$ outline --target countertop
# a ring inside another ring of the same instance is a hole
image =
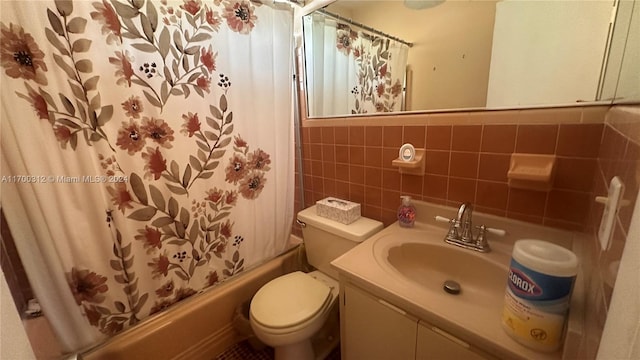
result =
[[[515,341],[502,329],[501,318],[503,303],[482,307],[483,311],[470,311],[464,302],[468,300],[453,296],[442,291],[435,291],[419,286],[381,265],[374,255],[391,238],[411,237],[413,241],[422,234],[435,233],[442,243],[448,229],[448,224],[434,221],[435,215],[454,217],[456,209],[423,202],[415,201],[418,216],[415,226],[409,229],[400,227],[396,222],[365,241],[331,263],[332,267],[339,272],[341,281],[348,281],[397,306],[416,317],[452,334],[499,358],[528,359],[563,359],[562,349],[552,353],[537,352],[524,346]],[[575,245],[575,233],[540,226],[490,215],[475,213],[473,219],[475,224],[507,230],[507,236],[498,238],[489,234],[489,242],[493,250],[488,253],[478,253],[471,250],[466,250],[504,267],[505,271],[504,283],[506,288],[507,275],[513,244],[519,238],[536,238],[552,242],[573,250],[579,256],[580,247]],[[579,274],[574,289],[569,322],[567,331],[574,336],[567,336],[565,342],[565,358],[571,357],[566,350],[577,349],[577,344],[566,344],[569,339],[580,339],[582,330],[582,316],[581,301],[583,288]],[[397,235],[392,237],[386,236],[393,233]]]

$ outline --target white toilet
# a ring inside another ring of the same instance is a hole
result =
[[[308,262],[318,270],[310,273],[294,272],[281,276],[265,284],[253,297],[250,307],[250,324],[257,337],[267,345],[274,347],[276,360],[314,360],[315,356],[311,340],[312,336],[320,330],[331,314],[338,315],[335,306],[339,291],[336,271],[330,267],[330,262],[377,232],[384,228],[381,222],[363,217],[348,225],[318,216],[315,205],[298,213],[298,220],[305,224],[302,231]]]

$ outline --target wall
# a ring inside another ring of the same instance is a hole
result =
[[[627,44],[639,43],[640,39],[633,39],[638,37],[640,22],[640,6],[635,6],[635,0],[623,0],[618,2],[615,27],[613,29],[609,52],[606,58],[606,67],[603,81],[601,99],[613,99],[617,94],[629,92],[631,83],[623,80],[627,78],[631,80],[636,77],[634,85],[638,83],[637,75],[627,69],[628,72],[621,74],[620,72],[624,58],[627,57],[627,63],[636,63],[635,69],[640,65],[640,55],[639,51],[640,47],[636,46],[635,48],[631,46],[627,49],[629,56],[625,55],[625,48]],[[630,31],[630,25],[635,17],[633,24],[635,31]],[[632,92],[640,91],[635,86]],[[628,43],[627,38],[628,36],[630,41]],[[623,81],[619,84],[619,79]],[[633,14],[635,8],[636,14]],[[640,97],[639,93],[636,97]]]
[[[593,240],[589,248],[590,252],[589,265],[593,270],[588,290],[587,307],[586,314],[595,314],[586,319],[589,325],[586,340],[588,354],[594,353],[598,346],[610,304],[617,273],[617,266],[622,256],[630,229],[635,200],[637,199],[640,186],[640,106],[615,106],[607,114],[597,161],[597,167],[594,179],[594,196],[606,196],[608,184],[613,176],[619,176],[625,185],[624,199],[629,201],[628,205],[622,207],[617,216],[611,246],[608,250],[601,250],[596,240],[595,230],[599,224],[603,209],[601,204],[592,203],[592,209],[590,220],[594,229]]]
[[[410,195],[417,199],[456,207],[463,201],[471,201],[479,211],[544,225],[575,230],[583,230],[589,227],[588,217],[592,195],[592,182],[596,169],[600,138],[602,134],[604,117],[608,106],[505,111],[489,111],[412,115],[326,120],[304,120],[302,131],[305,206],[327,196],[335,196],[362,203],[362,215],[383,221],[387,225],[397,220],[395,213],[400,201],[400,195]],[[509,188],[506,176],[512,152],[552,154],[557,155],[557,170],[552,189],[549,193]],[[399,147],[408,141],[419,148],[426,148],[426,176],[402,175],[390,163],[397,157]]]
[[[630,15],[631,22],[628,31],[628,36],[626,40],[626,46],[621,66],[619,80],[616,89],[616,98],[618,102],[631,103],[637,103],[640,98],[640,71],[637,71],[640,67],[640,1],[635,0],[632,11]],[[628,9],[630,0],[623,1],[624,7],[622,8]]]
[[[598,350],[597,359],[640,359],[640,311],[638,304],[640,297],[640,290],[638,286],[638,274],[640,274],[640,265],[636,255],[640,253],[640,198],[637,197],[633,218],[621,260],[615,287],[607,314],[607,318]]]
[[[19,315],[13,302],[9,288],[5,279],[4,272],[0,277],[0,359],[19,359],[26,360],[35,359],[35,357]]]
[[[549,226],[588,232],[592,241],[585,245],[588,255],[583,265],[590,270],[586,302],[587,323],[581,357],[587,359],[595,357],[606,320],[617,273],[615,264],[622,256],[640,187],[640,106],[599,106],[511,111],[491,111],[371,117],[357,117],[303,121],[302,138],[304,188],[297,182],[296,195],[296,211],[327,196],[336,196],[362,203],[363,215],[383,221],[387,225],[394,222],[400,194],[409,194],[421,200],[453,206],[470,199],[476,206],[476,210]],[[548,193],[533,192],[509,188],[504,177],[508,164],[509,154],[514,151],[557,154],[558,167],[552,190]],[[619,211],[610,249],[603,251],[596,247],[596,233],[604,206],[594,201],[596,196],[606,196],[606,185],[614,175],[620,176],[626,186],[624,199],[630,202]],[[399,146],[405,142],[427,147],[427,163],[425,177],[400,175],[390,162],[397,156]],[[299,190],[304,190],[304,205],[298,195]],[[300,233],[300,228],[294,225],[294,232]]]
[[[605,51],[611,16],[611,3],[604,1],[502,1],[497,4],[487,102],[487,107],[495,108],[514,105],[561,104],[571,104],[578,100],[589,100],[596,99],[600,71],[602,64],[602,55]]]
[[[414,44],[409,53],[408,63],[413,71],[412,110],[484,107],[486,102],[495,9],[495,1],[447,1],[433,8],[421,10],[412,10],[405,7],[402,1],[353,1],[330,6],[328,10],[342,15]]]
[[[24,314],[28,306],[28,301],[34,297],[30,284],[17,250],[3,211],[0,208],[0,263],[2,270],[5,274],[6,280],[17,309],[20,314]]]

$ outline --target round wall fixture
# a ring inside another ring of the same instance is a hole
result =
[[[416,152],[415,147],[411,144],[409,143],[405,143],[407,144],[402,145],[399,152],[399,158],[403,161],[407,162],[409,161],[413,161],[415,158]]]

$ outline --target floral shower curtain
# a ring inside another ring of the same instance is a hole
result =
[[[307,76],[309,113],[313,116],[329,116],[400,111],[402,107],[402,96],[408,53],[408,46],[394,40],[361,30],[343,22],[335,20],[320,13],[313,13],[303,18],[305,45],[305,63]]]
[[[181,300],[237,274],[285,250],[293,214],[292,29],[293,14],[289,6],[244,0],[124,0],[80,1],[59,0],[53,1],[2,1],[0,55],[2,90],[2,204],[35,293],[67,352],[81,349],[131,326]]]

